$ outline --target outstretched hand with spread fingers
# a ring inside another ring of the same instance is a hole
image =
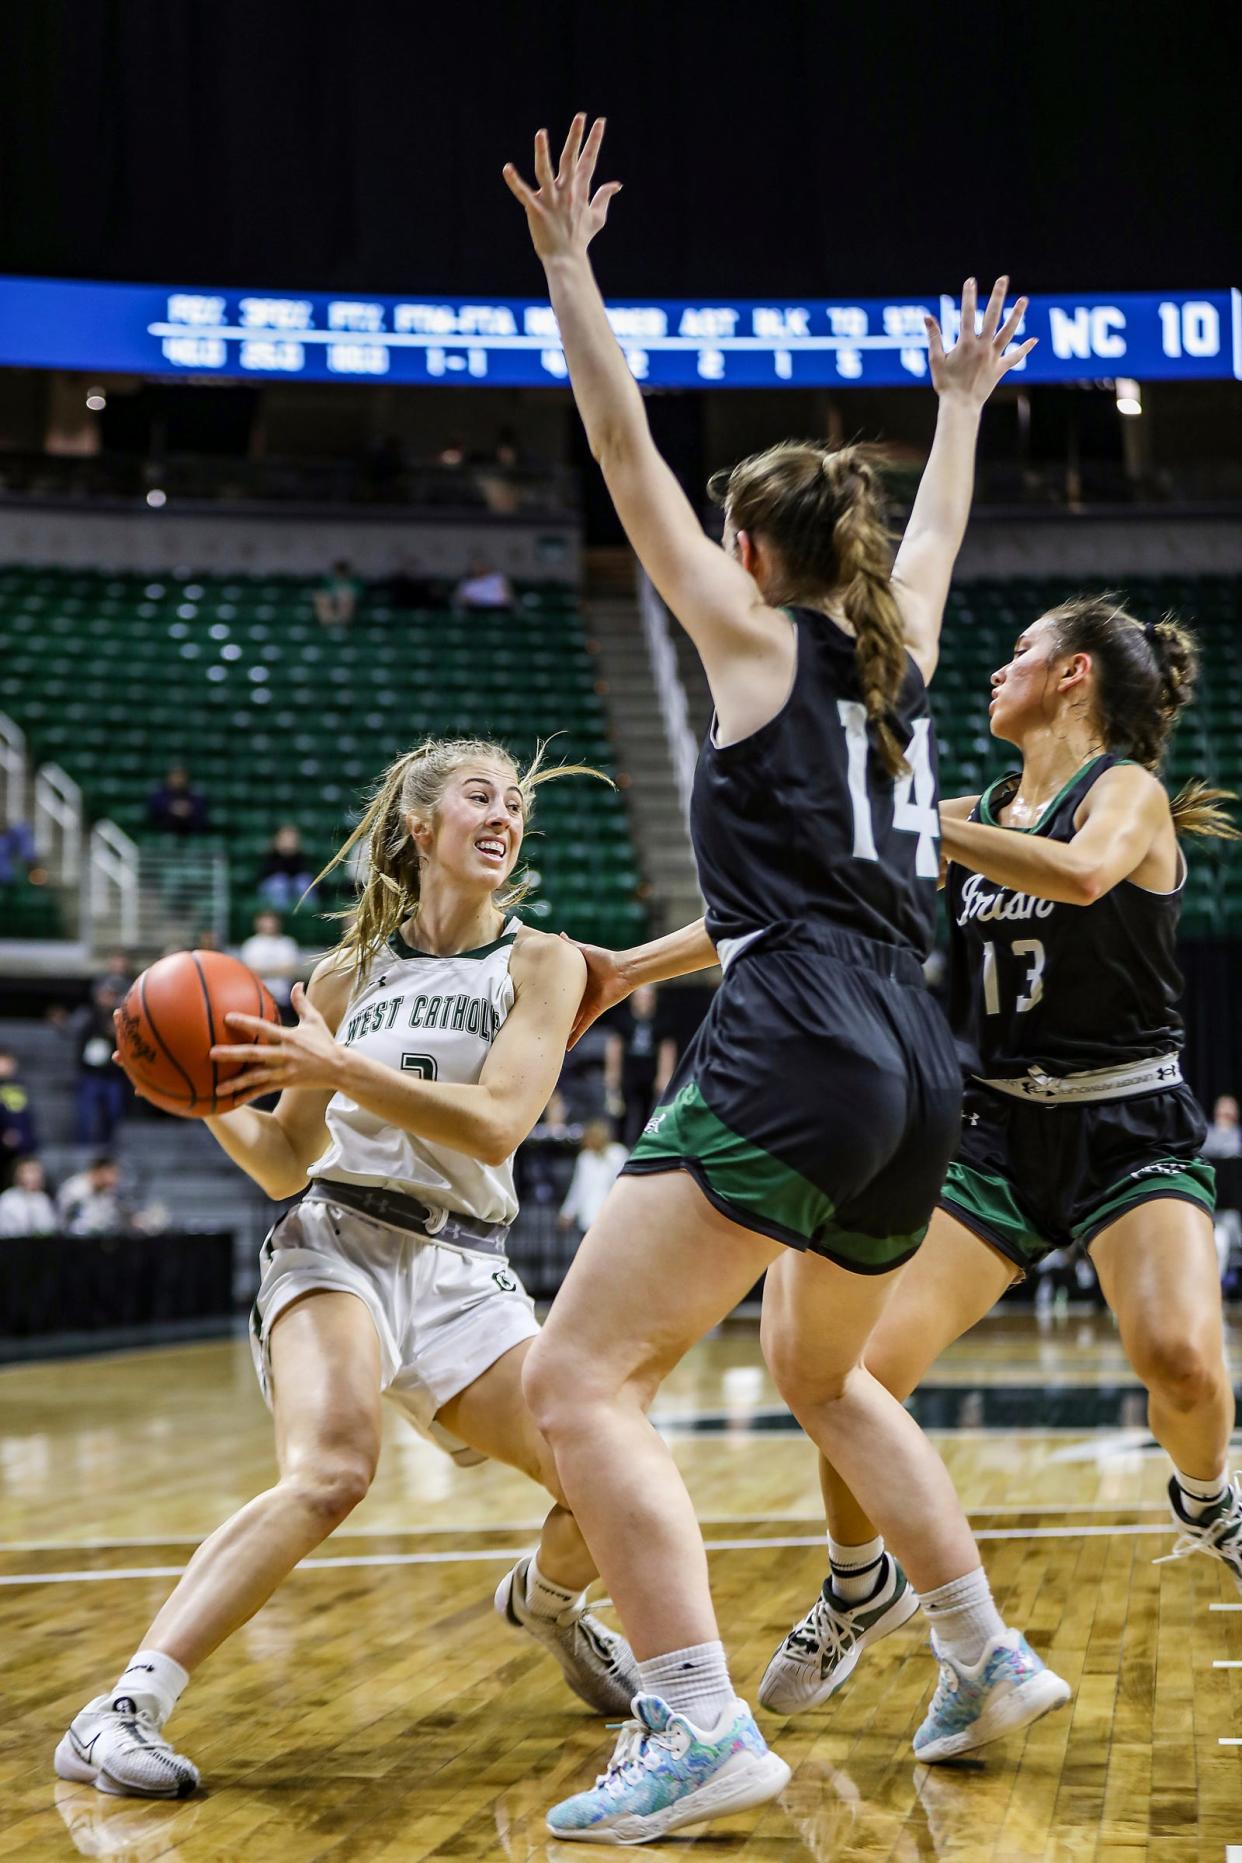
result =
[[[301,982],[294,985],[291,1002],[300,1019],[295,1026],[280,1026],[241,1012],[229,1012],[225,1018],[228,1027],[243,1039],[213,1046],[210,1052],[215,1061],[245,1064],[244,1071],[220,1084],[232,1107],[273,1092],[294,1088],[336,1090],[339,1078],[339,1066],[345,1052],[335,1039],[324,1018],[311,1003]],[[247,1034],[256,1039],[248,1045],[244,1039]]]
[[[547,130],[538,130],[534,143],[534,165],[538,188],[532,188],[509,162],[502,171],[508,187],[525,208],[533,245],[542,262],[585,252],[591,240],[604,227],[609,204],[623,184],[609,181],[591,193],[593,177],[605,129],[605,118],[597,118],[587,133],[585,112],[574,116],[561,153],[559,168],[553,173]]]
[[[968,279],[963,287],[960,334],[953,346],[946,351],[939,323],[931,314],[925,317],[933,385],[939,395],[956,397],[982,406],[1003,376],[1030,353],[1039,339],[1032,337],[1016,347],[1010,348],[1027,308],[1029,299],[1020,296],[1002,324],[1002,318],[1009,279],[1005,275],[997,280],[990,294],[980,327],[976,329],[978,292],[975,278]]]

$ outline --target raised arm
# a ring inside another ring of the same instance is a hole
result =
[[[230,1015],[226,1021],[239,1035],[269,1033],[264,1045],[222,1045],[212,1051],[216,1058],[248,1062],[247,1072],[236,1081],[238,1091],[258,1096],[280,1087],[316,1090],[329,1098],[338,1091],[392,1126],[492,1164],[504,1161],[530,1132],[555,1088],[585,979],[585,962],[575,946],[543,934],[531,933],[519,939],[510,962],[516,1000],[489,1053],[477,1084],[427,1082],[368,1058],[335,1040],[326,1021],[295,985],[294,1000],[301,1019],[296,1027],[277,1030],[247,1015]]]
[[[1028,300],[1020,297],[1002,324],[1008,277],[996,281],[977,331],[977,285],[972,277],[963,288],[960,337],[946,352],[937,319],[926,317],[933,384],[939,399],[934,440],[893,569],[893,586],[905,623],[907,647],[928,681],[938,660],[938,644],[953,567],[964,536],[972,501],[976,444],[982,407],[1003,375],[1029,354],[1038,339],[1032,338],[1013,349],[1008,348],[1020,325]]]
[[[1107,771],[1087,794],[1073,839],[1066,843],[941,814],[942,852],[950,859],[1000,885],[1060,903],[1088,905],[1137,872],[1153,849],[1159,831],[1169,820],[1169,800],[1159,780],[1137,765],[1118,765]]]
[[[705,535],[692,506],[653,442],[640,393],[614,335],[586,252],[590,242],[604,225],[609,206],[620,185],[612,181],[591,192],[605,121],[598,118],[586,135],[586,115],[578,114],[571,125],[557,170],[553,171],[546,130],[536,135],[534,160],[537,189],[527,184],[510,163],[503,171],[506,183],[525,209],[535,250],[544,265],[551,302],[557,317],[575,399],[594,455],[632,547],[671,611],[697,644],[711,682],[718,680],[727,661],[773,662],[776,679],[788,679],[786,630],[777,632],[763,622],[767,611],[752,576]]]

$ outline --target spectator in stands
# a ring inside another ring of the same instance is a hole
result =
[[[16,1162],[13,1184],[0,1194],[0,1237],[34,1236],[55,1233],[61,1226],[54,1203],[47,1192],[42,1164],[36,1157],[23,1157]]]
[[[314,876],[310,859],[302,845],[298,827],[290,822],[278,827],[263,857],[259,870],[257,891],[275,910],[286,910],[293,906],[312,885]]]
[[[586,1125],[569,1189],[558,1218],[558,1226],[563,1229],[575,1228],[584,1233],[593,1223],[628,1155],[626,1147],[613,1139],[608,1121],[594,1118]]]
[[[151,793],[148,799],[148,819],[150,826],[178,836],[185,837],[205,833],[209,825],[206,798],[192,787],[189,773],[184,765],[176,764],[168,770],[163,785]]]
[[[605,1053],[605,1087],[610,1115],[621,1120],[620,1135],[627,1151],[633,1148],[657,1099],[662,1095],[672,1075],[677,1056],[676,1042],[664,1029],[658,1017],[658,992],[653,985],[644,985],[635,990],[609,1032]]]
[[[38,1145],[38,1134],[33,1104],[29,1089],[21,1078],[21,1067],[18,1059],[10,1050],[0,1050],[0,1176],[7,1175],[8,1161],[13,1157],[34,1152]]]
[[[1237,1098],[1229,1093],[1217,1097],[1213,1106],[1212,1123],[1208,1128],[1203,1147],[1203,1157],[1220,1160],[1242,1157],[1242,1127],[1239,1122],[1239,1106]]]
[[[134,967],[123,951],[114,951],[108,956],[104,970],[100,974],[98,981],[107,983],[122,999],[126,995],[135,976]]]
[[[80,1144],[109,1144],[125,1113],[129,1092],[125,1076],[112,1060],[115,1038],[113,1013],[123,999],[111,983],[100,978],[93,987],[91,1001],[74,1012],[68,1022],[68,1031],[77,1044],[78,1062],[75,1139]]]
[[[361,586],[354,576],[350,562],[343,558],[335,562],[319,588],[313,593],[313,604],[316,617],[322,626],[348,626],[355,618]]]
[[[512,608],[514,601],[514,592],[508,577],[485,558],[479,557],[472,561],[467,574],[456,586],[453,597],[454,608],[464,610],[504,610]]]
[[[17,881],[26,879],[37,860],[34,838],[31,828],[26,822],[11,816],[6,805],[0,812],[0,887],[11,885]]]
[[[299,948],[293,937],[282,931],[280,915],[271,910],[258,913],[254,918],[252,935],[240,946],[240,959],[261,978],[283,1013],[289,1010],[293,982],[302,974],[303,968]]]
[[[120,1173],[116,1161],[108,1155],[100,1155],[93,1159],[87,1169],[72,1177],[62,1186],[57,1200],[61,1224],[66,1234],[82,1236],[125,1232],[131,1227],[129,1211],[120,1194]]]

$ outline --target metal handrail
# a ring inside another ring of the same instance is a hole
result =
[[[0,780],[3,784],[2,804],[6,818],[12,821],[24,820],[27,777],[27,749],[25,735],[19,726],[6,714],[0,712]]]
[[[33,789],[35,849],[57,883],[66,887],[77,885],[80,876],[82,843],[82,791],[59,765],[48,763],[36,772]]]
[[[84,891],[86,940],[93,947],[97,942],[92,931],[105,917],[109,888],[114,889],[119,901],[120,942],[128,948],[137,944],[139,932],[139,849],[130,836],[108,819],[95,823],[90,835],[88,884]]]
[[[689,824],[691,796],[698,751],[689,720],[688,701],[678,668],[667,611],[646,573],[640,568],[638,572],[638,595],[641,619],[671,758],[679,802],[684,820]]]

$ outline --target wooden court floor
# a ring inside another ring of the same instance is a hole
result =
[[[594,1776],[614,1738],[563,1689],[555,1667],[493,1616],[490,1593],[517,1553],[531,1545],[543,1507],[538,1489],[499,1466],[460,1471],[393,1417],[374,1491],[348,1524],[194,1680],[172,1726],[177,1743],[201,1765],[204,1791],[182,1804],[121,1800],[53,1779],[51,1751],[74,1710],[110,1684],[197,1541],[271,1477],[270,1433],[241,1339],[0,1370],[0,1858],[267,1859],[583,1859],[617,1852],[546,1837],[543,1808]],[[976,1761],[927,1770],[915,1764],[909,1743],[935,1679],[919,1620],[877,1647],[827,1710],[765,1729],[795,1770],[785,1795],[763,1811],[645,1850],[651,1857],[717,1856],[776,1863],[946,1858],[1003,1863],[1242,1862],[1242,1602],[1224,1569],[1200,1557],[1154,1566],[1173,1539],[1163,1508],[1164,1461],[1149,1440],[1108,1320],[1066,1319],[1045,1328],[1004,1313],[981,1326],[937,1367],[941,1445],[972,1518],[1001,1608],[1075,1686],[1071,1707]],[[784,1422],[749,1329],[705,1342],[667,1387],[658,1410],[703,1520],[722,1627],[740,1691],[752,1695],[772,1647],[813,1596],[823,1568],[814,1453]],[[1061,1393],[1057,1428],[1044,1421],[1043,1391]]]

